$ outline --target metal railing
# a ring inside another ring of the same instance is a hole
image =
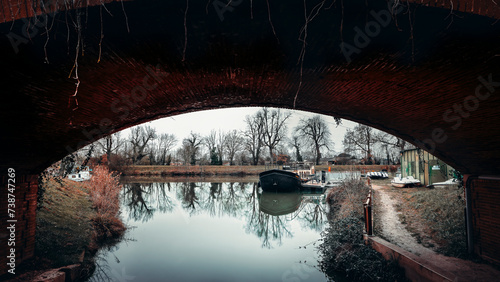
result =
[[[370,192],[368,194],[367,199],[363,205],[364,207],[365,227],[366,232],[368,236],[372,236],[373,234],[373,225],[372,204],[372,191],[371,182],[369,178],[367,181],[370,188]]]

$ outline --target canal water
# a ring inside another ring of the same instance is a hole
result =
[[[324,194],[271,194],[260,192],[256,182],[170,182],[166,183],[125,183],[121,198],[121,217],[129,228],[123,240],[110,249],[99,250],[96,270],[90,280],[95,281],[107,280],[112,281],[327,281],[326,275],[319,270],[317,248],[321,234],[327,224],[325,198]]]

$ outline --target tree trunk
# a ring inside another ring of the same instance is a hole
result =
[[[258,165],[260,154],[260,152],[257,152],[255,156],[254,163],[254,165]]]
[[[316,150],[316,165],[319,165],[320,163],[321,157],[321,153],[319,149],[319,147],[317,147]]]

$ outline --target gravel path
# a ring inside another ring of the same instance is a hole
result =
[[[379,231],[382,231],[382,236],[392,243],[419,256],[434,255],[435,252],[419,244],[416,240],[406,229],[399,219],[398,214],[400,214],[395,207],[397,203],[394,199],[392,199],[388,193],[384,192],[383,186],[373,185],[372,186],[380,200],[377,210],[380,214],[381,222],[376,223],[380,226]]]
[[[382,220],[376,223],[379,227],[377,231],[383,234],[379,234],[392,243],[404,249],[417,255],[442,269],[456,275],[456,281],[499,281],[500,271],[487,264],[480,264],[469,261],[456,258],[443,256],[419,244],[413,236],[408,232],[403,224],[399,220],[397,211],[395,207],[397,203],[386,190],[391,189],[380,185],[372,185],[375,197],[379,197],[380,200],[375,208]]]

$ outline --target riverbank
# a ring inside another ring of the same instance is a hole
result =
[[[375,236],[367,239],[380,251],[386,256],[397,257],[399,264],[405,267],[407,277],[412,277],[417,280],[428,279],[442,281],[495,281],[500,275],[500,271],[491,265],[467,254],[465,242],[465,227],[463,211],[464,206],[463,189],[451,186],[432,189],[422,188],[394,188],[389,185],[387,180],[374,180],[373,184],[374,196],[374,224]]]
[[[375,213],[374,230],[390,241],[398,241],[397,236],[401,232],[397,232],[394,223],[391,227],[387,226],[390,222],[396,222],[404,227],[418,245],[442,254],[459,258],[468,258],[466,242],[465,221],[464,213],[465,203],[463,189],[456,186],[443,186],[433,189],[422,187],[407,188],[403,189],[390,186],[387,180],[374,180],[373,185],[375,192]],[[386,211],[394,208],[396,213]],[[405,239],[401,241],[409,241]]]
[[[404,271],[392,260],[388,261],[379,253],[366,244],[363,239],[364,219],[362,204],[365,201],[369,191],[369,188],[365,181],[360,179],[350,179],[343,182],[342,185],[330,190],[327,196],[327,202],[329,205],[328,217],[329,221],[329,226],[322,235],[322,243],[319,248],[321,258],[319,266],[324,273],[332,280],[336,280],[336,273],[343,273],[349,281],[406,281]]]
[[[44,180],[41,186],[44,189],[43,196],[39,201],[36,219],[35,252],[35,257],[25,262],[20,266],[19,273],[14,278],[8,277],[9,281],[31,281],[52,269],[75,264],[80,265],[84,262],[87,247],[92,243],[92,224],[91,220],[95,212],[92,207],[92,203],[89,198],[89,191],[87,186],[82,182],[76,182],[64,179],[49,178]],[[53,273],[51,277],[58,277],[66,274],[62,273]]]
[[[153,175],[149,176],[145,175],[133,175],[129,176],[122,176],[120,179],[121,183],[155,183],[153,182],[161,183],[165,183],[169,182],[173,183],[180,182],[186,183],[197,182],[210,182],[215,183],[234,182],[245,183],[258,182],[259,180],[258,175],[233,176],[229,175],[220,175],[212,176],[214,175],[194,176],[185,175],[177,176],[171,176]]]
[[[257,175],[262,172],[271,168],[263,165],[253,166],[215,166],[211,165],[203,166],[198,165],[192,166],[161,166],[139,165],[134,165],[130,166],[125,166],[121,167],[122,176],[238,176]],[[316,171],[326,170],[339,171],[381,171],[382,169],[386,169],[390,171],[396,171],[397,166],[376,165],[335,165],[331,166],[325,165],[315,166]]]
[[[104,167],[96,167],[91,181],[77,182],[66,179],[52,177],[44,179],[40,186],[42,191],[39,201],[36,219],[37,223],[35,239],[35,257],[21,266],[19,275],[8,281],[30,281],[49,277],[56,280],[42,280],[45,281],[79,281],[88,277],[95,269],[94,256],[98,249],[104,246],[111,245],[123,234],[126,228],[118,217],[119,208],[118,195],[122,188],[118,181],[118,177],[113,175]]]

